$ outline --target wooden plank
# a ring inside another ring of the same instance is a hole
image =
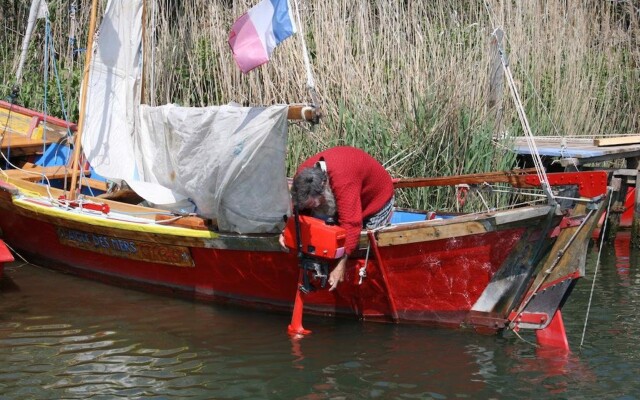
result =
[[[7,132],[2,138],[0,145],[0,150],[10,152],[11,156],[18,156],[39,154],[43,152],[44,146],[47,144],[55,143],[59,137],[48,136],[46,140],[38,139],[33,139],[23,135],[9,132]]]
[[[195,216],[188,216],[180,217],[173,215],[158,214],[155,218],[156,222],[162,223],[164,225],[176,226],[193,229],[204,230],[208,230],[210,226],[214,225],[215,227],[214,221]]]
[[[81,183],[83,186],[87,186],[93,189],[100,190],[106,192],[108,189],[108,183],[104,181],[85,177],[81,179]]]
[[[578,160],[577,165],[625,158],[636,157],[640,155],[640,143],[632,143],[624,145],[598,146],[594,145],[594,138],[583,139],[579,138],[539,137],[534,138],[540,156],[560,157],[561,159],[572,158]],[[514,150],[519,154],[531,154],[525,138],[514,138],[513,145]]]
[[[34,139],[22,135],[16,134],[6,133],[1,143],[0,147],[4,150],[8,148],[19,148],[39,146],[41,150],[43,145],[53,143],[56,141],[51,139],[44,140],[38,139]]]
[[[43,179],[43,175],[50,179],[61,179],[71,176],[71,170],[64,166],[42,167],[35,166],[21,169],[4,170],[0,175],[5,175],[11,178],[34,182]]]
[[[626,136],[614,137],[602,138],[594,139],[594,146],[610,146],[619,145],[636,144],[640,143],[640,135],[634,135],[630,136]]]
[[[432,186],[452,186],[460,184],[470,184],[495,183],[499,182],[510,183],[513,185],[519,185],[521,181],[518,177],[519,176],[535,173],[535,168],[525,169],[477,174],[460,175],[445,177],[441,177],[399,178],[393,180],[394,188],[410,188]]]
[[[488,231],[487,227],[478,221],[468,221],[460,223],[435,225],[420,227],[413,229],[407,229],[406,225],[402,231],[395,230],[381,231],[377,234],[378,244],[381,247],[429,241],[447,239],[455,237],[460,237],[485,233]]]

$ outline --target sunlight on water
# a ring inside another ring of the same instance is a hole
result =
[[[572,353],[568,354],[531,345],[535,335],[523,333],[521,339],[510,332],[502,336],[483,336],[468,332],[409,326],[363,324],[358,321],[305,318],[305,326],[314,332],[302,340],[291,340],[285,332],[290,316],[265,314],[247,310],[193,303],[102,285],[28,265],[10,264],[0,288],[0,398],[29,398],[36,399],[77,398],[310,399],[372,399],[531,398],[640,398],[637,382],[640,371],[640,323],[637,316],[640,294],[637,254],[631,251],[623,236],[617,243],[606,247],[601,259],[583,346],[579,346],[581,339],[597,255],[590,251],[586,278],[579,282],[563,312]]]

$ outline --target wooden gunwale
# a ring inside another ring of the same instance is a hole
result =
[[[215,249],[243,250],[282,251],[277,239],[278,234],[264,234],[244,235],[229,233],[220,233],[209,230],[192,229],[160,224],[155,224],[155,215],[141,215],[140,218],[148,219],[150,224],[114,220],[98,215],[88,215],[75,213],[35,203],[30,203],[25,199],[18,199],[13,197],[20,194],[20,189],[26,190],[35,189],[39,191],[43,190],[44,186],[24,181],[16,182],[16,193],[11,185],[0,185],[0,207],[8,210],[17,215],[48,223],[58,227],[126,239],[138,240],[160,244],[166,244]],[[86,199],[110,205],[114,211],[153,213],[166,213],[166,211],[152,208],[115,202],[87,196]],[[60,189],[50,188],[54,197],[63,193]]]
[[[395,188],[409,188],[435,186],[451,186],[463,184],[501,183],[508,183],[516,187],[532,187],[524,181],[524,177],[535,173],[535,169],[530,168],[528,169],[519,169],[515,170],[486,173],[462,175],[443,177],[396,178],[393,181]]]
[[[70,123],[64,120],[51,116],[46,115],[42,113],[26,108],[1,100],[0,101],[0,108],[2,108],[15,113],[24,115],[30,117],[36,117],[40,120],[46,120],[48,124],[52,124],[64,128],[68,128],[73,131],[76,129],[76,124]]]
[[[480,214],[464,215],[449,219],[423,221],[387,227],[376,232],[377,243],[379,247],[455,238],[503,230],[530,226],[531,221],[548,214],[551,210],[551,206],[537,206],[535,207],[527,207],[499,212],[491,212]]]
[[[213,248],[233,248],[246,249],[253,245],[259,248],[275,251],[279,249],[273,234],[255,235],[224,234],[208,230],[201,230],[153,224],[156,214],[167,214],[163,210],[128,204],[87,196],[86,199],[109,205],[113,210],[128,213],[153,213],[149,215],[140,215],[141,218],[148,219],[150,224],[146,225],[128,221],[125,225],[97,216],[79,215],[62,210],[45,212],[46,206],[31,205],[27,208],[22,201],[13,202],[12,211],[19,215],[47,222],[65,228],[85,231],[89,228],[92,233],[131,239],[138,239],[155,243],[171,243],[189,246]],[[450,219],[423,221],[387,227],[376,232],[379,246],[387,246],[453,238],[485,233],[498,230],[525,226],[531,219],[549,212],[549,206],[538,206],[500,212],[467,215],[463,215]],[[11,180],[17,188],[47,196],[45,186],[19,180]],[[51,188],[51,194],[56,197],[64,193],[60,189]],[[33,211],[39,206],[40,212]],[[364,232],[361,237],[367,237]]]

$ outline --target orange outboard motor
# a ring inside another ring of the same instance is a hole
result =
[[[320,280],[320,287],[325,287],[328,277],[329,264],[331,260],[341,258],[345,253],[346,231],[338,226],[328,224],[323,220],[308,216],[299,215],[298,208],[294,207],[294,216],[288,219],[283,233],[285,244],[288,248],[296,251],[299,260],[300,274],[293,310],[291,322],[288,327],[289,334],[297,338],[312,332],[302,327],[303,302],[303,294],[307,294],[315,289],[309,280],[310,273],[314,280]]]
[[[303,279],[300,289],[303,293],[307,293],[315,289],[309,279],[309,271],[314,280],[320,280],[320,286],[324,288],[328,278],[329,262],[342,257],[345,253],[346,230],[336,225],[331,225],[320,219],[309,216],[300,215],[294,207],[294,217],[288,219],[284,232],[285,245],[292,250],[297,250],[300,263],[303,273]]]
[[[292,250],[299,250],[306,255],[329,260],[341,258],[344,254],[346,237],[346,230],[336,225],[331,225],[320,219],[304,215],[298,215],[300,230],[300,248],[298,248],[296,233],[296,217],[288,218],[284,233],[285,245]]]

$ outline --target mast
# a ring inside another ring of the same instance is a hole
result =
[[[95,31],[97,10],[97,0],[92,0],[92,4],[88,34],[88,37],[83,74],[82,88],[79,109],[79,119],[74,143],[72,167],[71,169],[72,177],[71,175],[70,199],[73,200],[76,198],[76,189],[79,166],[79,161],[81,149],[81,138],[84,128],[86,101],[88,89],[89,71],[93,50],[93,43]]]

